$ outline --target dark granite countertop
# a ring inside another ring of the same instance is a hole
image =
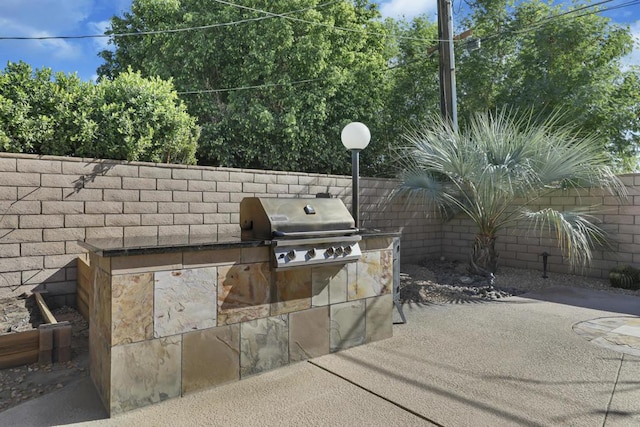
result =
[[[90,251],[106,257],[150,254],[186,251],[192,251],[263,246],[269,242],[262,240],[241,240],[239,234],[184,235],[150,236],[130,238],[107,238],[89,239],[78,242],[80,246]]]
[[[107,257],[165,253],[185,251],[194,251],[262,246],[271,244],[270,240],[241,240],[239,232],[238,234],[183,235],[149,236],[126,238],[98,238],[79,241],[79,245],[91,252]],[[402,234],[396,230],[361,229],[359,233],[363,238],[382,237],[397,237]]]

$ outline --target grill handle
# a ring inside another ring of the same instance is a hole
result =
[[[320,236],[322,237],[327,236],[331,236],[350,235],[355,234],[360,230],[357,228],[350,228],[352,229],[334,230],[323,230],[313,231],[295,232],[273,231],[273,237],[290,237],[294,238],[299,237],[309,237]]]

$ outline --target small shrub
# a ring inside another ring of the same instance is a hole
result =
[[[610,270],[609,276],[609,280],[612,286],[618,288],[636,290],[640,289],[640,270],[634,268],[628,265],[621,265]]]

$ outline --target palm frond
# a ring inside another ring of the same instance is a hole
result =
[[[571,266],[585,266],[589,264],[592,258],[592,249],[598,245],[607,245],[607,233],[596,224],[597,218],[587,213],[588,209],[575,210],[562,212],[551,208],[547,208],[536,211],[522,210],[522,216],[531,222],[533,229],[540,233],[548,232],[555,236],[559,247],[567,258]]]
[[[432,118],[422,127],[414,129],[403,136],[406,144],[397,150],[402,172],[400,177],[401,183],[393,195],[421,201],[447,218],[454,212],[463,212],[475,223],[478,233],[488,236],[495,236],[498,230],[522,218],[519,207],[534,206],[542,193],[555,189],[602,188],[616,195],[625,196],[626,188],[615,175],[597,141],[580,136],[577,131],[568,126],[561,125],[558,114],[544,120],[509,110],[500,110],[493,113],[479,114],[470,120],[466,129],[459,131],[451,128],[450,123],[437,116]],[[523,215],[538,225],[553,228],[559,243],[571,261],[581,265],[591,260],[590,246],[604,240],[605,236],[588,215],[545,209]]]

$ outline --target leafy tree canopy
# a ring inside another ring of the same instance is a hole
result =
[[[198,156],[200,163],[225,166],[344,173],[349,171],[349,155],[342,146],[339,138],[341,127],[353,120],[365,122],[371,127],[374,137],[371,145],[363,154],[363,172],[375,173],[376,159],[389,150],[377,137],[388,91],[385,52],[387,31],[374,5],[365,0],[355,2],[306,0],[248,0],[237,6],[226,2],[203,2],[199,0],[133,0],[131,12],[112,19],[112,34],[184,28],[220,24],[204,30],[114,38],[115,50],[101,53],[106,62],[99,70],[100,76],[114,78],[130,66],[147,76],[159,76],[165,79],[172,78],[192,114],[199,118],[202,134]]]
[[[633,49],[633,39],[628,29],[611,23],[609,19],[584,9],[582,4],[576,4],[573,9],[581,9],[575,13],[543,1],[514,2],[510,0],[476,0],[472,5],[472,13],[462,24],[468,28],[473,28],[474,36],[482,39],[482,48],[469,53],[458,48],[457,69],[458,97],[461,118],[472,117],[474,113],[508,106],[516,109],[532,111],[543,120],[557,111],[563,111],[563,122],[576,124],[583,135],[595,135],[600,148],[611,155],[620,170],[630,170],[637,166],[636,150],[640,141],[640,67],[623,69],[621,59]]]
[[[112,80],[106,79],[99,84],[83,82],[74,74],[53,73],[49,68],[33,70],[27,63],[8,63],[5,70],[0,73],[0,151],[40,154],[82,156],[113,159],[194,164],[199,130],[193,117],[189,116],[183,103],[179,100],[171,82],[155,78],[145,79],[138,73],[127,71]]]
[[[421,122],[439,109],[437,27],[424,16],[409,21],[381,20],[375,4],[367,0],[348,1],[292,0],[246,0],[242,2],[187,0],[134,0],[131,12],[112,19],[111,34],[156,31],[208,26],[199,30],[111,38],[115,50],[101,52],[105,62],[99,69],[100,78],[113,78],[131,67],[149,77],[172,78],[191,114],[198,117],[203,130],[197,158],[201,164],[321,172],[349,173],[349,156],[339,142],[340,128],[353,119],[367,124],[372,132],[372,143],[362,154],[362,173],[366,175],[392,175],[390,148],[398,144],[401,132]],[[566,122],[576,123],[584,134],[596,134],[600,149],[611,154],[621,170],[635,166],[635,152],[640,136],[640,73],[637,68],[622,71],[620,59],[630,51],[633,42],[628,29],[613,24],[606,18],[590,13],[575,13],[553,17],[566,11],[545,1],[475,0],[460,27],[473,29],[475,37],[482,38],[482,49],[467,53],[459,42],[456,49],[459,115],[462,127],[473,114],[506,106],[531,111],[542,120],[558,110],[564,111]]]

